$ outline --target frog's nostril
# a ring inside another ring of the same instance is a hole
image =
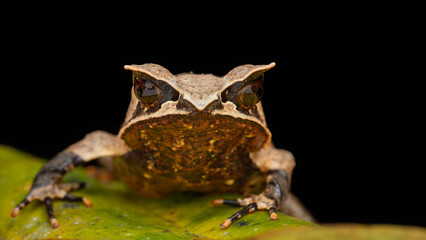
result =
[[[178,110],[182,110],[190,112],[197,111],[197,108],[195,106],[185,99],[184,99],[181,97],[178,102],[176,106]]]
[[[179,110],[183,110],[194,114],[203,113],[209,113],[215,110],[219,109],[223,109],[222,103],[221,103],[219,99],[213,101],[208,104],[201,109],[198,108],[192,104],[192,103],[185,99],[181,98],[180,98],[177,105],[177,109]]]
[[[223,109],[223,106],[220,100],[216,100],[207,105],[204,109],[204,111],[211,111],[219,109]]]

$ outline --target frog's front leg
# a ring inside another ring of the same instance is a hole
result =
[[[96,131],[86,135],[87,136],[80,141],[72,145],[54,157],[43,165],[33,181],[32,187],[26,197],[11,212],[11,217],[16,217],[23,208],[34,200],[38,200],[44,202],[51,225],[55,228],[59,227],[59,224],[53,213],[52,203],[53,199],[61,199],[71,201],[77,201],[82,202],[87,206],[91,208],[92,204],[86,197],[77,197],[68,192],[84,187],[84,183],[62,183],[62,177],[75,167],[100,157],[108,156],[121,155],[128,151],[128,149],[121,140],[114,135],[101,131]]]
[[[297,217],[307,219],[312,218],[309,212],[305,211],[304,209],[290,193],[290,184],[291,176],[295,163],[293,155],[286,150],[274,148],[271,143],[267,147],[255,153],[251,153],[250,157],[254,163],[258,166],[261,171],[267,171],[266,188],[261,194],[245,198],[232,200],[228,199],[218,199],[213,201],[213,204],[218,205],[224,204],[234,206],[239,206],[243,208],[224,221],[220,226],[224,229],[228,227],[231,223],[247,214],[257,210],[265,210],[269,212],[271,220],[278,220],[277,210],[283,210],[286,212],[296,213]],[[286,202],[287,198],[289,200],[288,205]]]

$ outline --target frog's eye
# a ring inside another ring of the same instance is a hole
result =
[[[135,95],[141,102],[147,106],[152,106],[160,100],[162,96],[162,90],[151,81],[150,80],[142,79],[135,79],[134,82],[134,91]]]
[[[239,107],[248,110],[253,108],[260,100],[263,94],[263,74],[259,75],[253,75],[243,81],[237,82],[226,89],[222,92],[221,97],[223,102],[231,101]]]
[[[244,106],[246,108],[251,108],[258,102],[259,102],[261,97],[263,93],[263,85],[261,81],[256,81],[244,86],[239,90],[237,94],[237,98],[240,104]]]

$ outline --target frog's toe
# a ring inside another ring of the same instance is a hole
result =
[[[53,200],[49,197],[47,197],[43,202],[45,206],[50,223],[53,228],[58,228],[60,225],[54,214],[53,207]],[[85,197],[78,197],[73,195],[73,194],[68,193],[61,199],[68,201],[82,202],[82,203],[88,207],[92,207],[94,205]]]
[[[257,209],[257,205],[256,203],[252,203],[247,206],[246,206],[242,209],[238,211],[230,217],[225,220],[221,225],[220,223],[220,227],[223,229],[227,228],[233,222],[238,219],[239,219],[245,215],[254,211]]]
[[[60,226],[59,223],[56,218],[53,212],[53,202],[51,198],[49,197],[47,197],[43,202],[45,206],[47,213],[50,222],[52,227],[54,228],[58,228]]]
[[[252,212],[256,210],[265,210],[269,211],[270,216],[271,220],[277,220],[278,216],[276,211],[277,207],[277,202],[272,199],[268,197],[264,193],[252,197],[232,200],[228,199],[218,199],[213,201],[213,205],[226,205],[244,207],[225,220],[220,226],[223,229],[227,228],[230,225],[236,220],[239,219],[245,215]]]
[[[94,206],[93,205],[91,201],[85,197],[79,197],[72,195],[74,194],[68,193],[69,194],[65,195],[64,200],[78,202],[82,202],[85,206],[90,207]]]
[[[16,217],[23,208],[31,202],[26,198],[23,200],[12,210],[11,215],[12,217]]]

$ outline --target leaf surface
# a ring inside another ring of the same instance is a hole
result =
[[[54,229],[50,226],[44,206],[38,202],[32,203],[22,210],[17,218],[10,217],[10,212],[25,196],[31,186],[32,180],[45,160],[0,144],[0,239],[183,239],[248,239],[277,240],[281,239],[326,240],[394,240],[404,239],[421,240],[426,239],[426,229],[421,227],[389,225],[332,224],[320,227],[308,222],[292,218],[280,212],[278,221],[271,221],[267,212],[261,211],[250,214],[232,224],[229,228],[223,230],[218,226],[222,221],[234,213],[238,209],[226,206],[215,207],[210,204],[212,200],[218,198],[234,198],[240,196],[231,194],[211,195],[205,195],[182,193],[174,194],[166,198],[153,200],[143,198],[127,190],[123,183],[116,181],[104,183],[88,177],[83,168],[78,168],[67,174],[64,180],[70,182],[79,181],[88,183],[88,188],[74,192],[77,196],[87,196],[94,204],[94,208],[86,208],[83,204],[63,201],[54,201],[55,214],[61,225],[58,229]]]

